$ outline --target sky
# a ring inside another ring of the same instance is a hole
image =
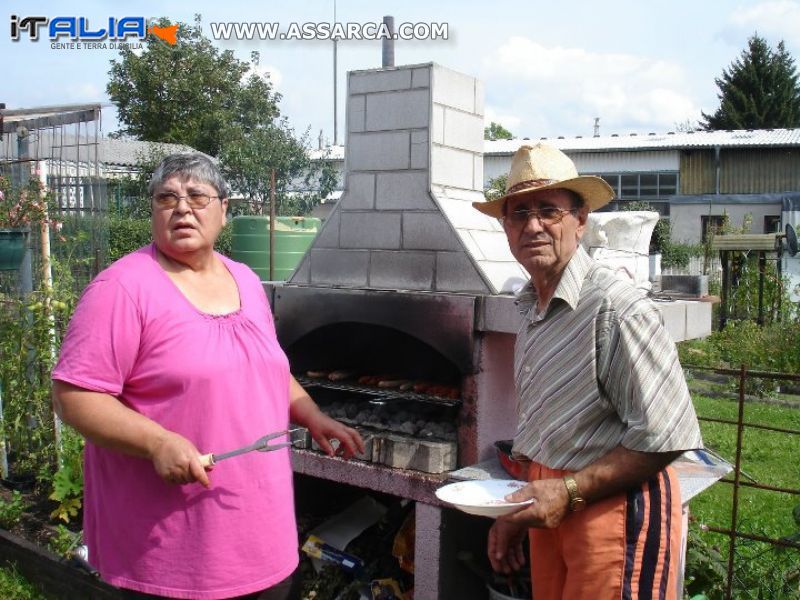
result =
[[[671,131],[701,119],[701,111],[713,112],[718,105],[716,79],[740,54],[755,31],[774,46],[782,39],[791,55],[800,57],[800,0],[612,0],[602,3],[579,0],[541,0],[485,2],[417,0],[393,1],[335,0],[336,21],[344,23],[380,23],[384,15],[392,15],[396,23],[447,23],[448,39],[396,41],[394,62],[398,65],[433,62],[480,79],[485,85],[486,122],[497,121],[518,137],[591,136],[597,116],[601,135]],[[93,29],[114,17],[135,16],[160,17],[190,23],[199,12],[206,35],[212,38],[211,23],[230,22],[277,23],[286,32],[292,23],[334,23],[334,0],[302,0],[258,3],[242,0],[179,2],[146,2],[85,0],[77,3],[6,0],[0,12],[0,99],[9,109],[91,102],[110,102],[105,90],[111,60],[119,55],[113,48],[53,49],[45,31],[36,42],[24,36],[12,42],[10,32],[11,16],[85,16]],[[310,128],[313,141],[321,132],[327,144],[333,141],[333,43],[328,40],[221,40],[214,43],[247,61],[253,49],[261,53],[260,69],[282,95],[280,109],[298,133]],[[381,67],[381,41],[346,40],[338,42],[338,142],[343,143],[346,71]],[[119,127],[113,106],[103,109],[103,134],[111,133]]]

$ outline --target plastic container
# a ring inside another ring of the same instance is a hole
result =
[[[321,219],[306,217],[276,217],[274,247],[275,251],[274,270],[272,280],[279,281],[288,279],[292,274],[315,238],[321,226]],[[270,281],[269,264],[270,253],[269,242],[269,216],[238,216],[233,219],[232,246],[232,258],[249,266],[257,273],[262,281]]]
[[[26,251],[26,245],[28,233],[28,229],[0,229],[0,271],[15,270],[19,269]]]

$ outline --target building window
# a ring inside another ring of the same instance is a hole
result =
[[[620,189],[619,186],[619,175],[615,174],[603,174],[599,176],[605,180],[614,192],[615,196],[619,196]]]
[[[764,233],[776,233],[781,231],[781,215],[764,215]]]
[[[658,173],[658,196],[668,196],[677,194],[677,182],[678,178],[677,173]]]
[[[726,215],[701,215],[702,239],[703,244],[707,241],[710,234],[717,234],[721,233],[726,221]]]
[[[654,198],[659,196],[658,183],[658,174],[639,174],[639,198]]]
[[[616,197],[621,200],[646,200],[675,195],[678,189],[678,172],[644,172],[642,173],[601,173],[597,175],[604,179],[614,191]]]

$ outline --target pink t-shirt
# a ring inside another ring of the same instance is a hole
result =
[[[201,452],[223,452],[248,444],[268,433],[285,429],[288,424],[289,363],[277,340],[269,306],[258,278],[248,267],[220,256],[238,284],[241,309],[224,317],[200,313],[177,288],[157,262],[152,244],[124,257],[99,274],[86,289],[72,319],[52,377],[86,389],[114,395],[127,406],[191,440]],[[289,450],[250,453],[219,462],[210,475],[210,491],[199,484],[169,485],[158,477],[151,462],[86,443],[84,533],[92,564],[111,584],[147,593],[180,598],[215,599],[247,594],[270,586],[286,578],[298,565],[298,551]]]

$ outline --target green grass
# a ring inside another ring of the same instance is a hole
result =
[[[767,544],[738,539],[736,552],[734,598],[800,598],[796,577],[800,576],[800,551],[775,549]],[[742,480],[789,489],[800,489],[800,435],[744,428],[741,464]],[[800,526],[793,517],[793,509],[800,504],[799,495],[742,487],[739,492],[737,531],[772,538],[779,538],[800,532]],[[699,524],[728,529],[732,529],[733,485],[717,483],[690,501],[690,512],[696,521],[691,527],[697,531]],[[760,403],[746,403],[743,421],[772,427],[800,430],[800,409]],[[735,425],[701,422],[704,444],[734,464],[737,429]],[[735,400],[716,399],[695,395],[693,399],[698,416],[732,420],[737,420],[738,406]],[[721,534],[699,532],[700,539],[710,547],[718,550],[726,567],[729,539]],[[713,599],[717,594],[708,594]]]
[[[28,581],[12,567],[4,567],[0,569],[0,598],[7,600],[47,600],[47,597],[43,595]]]

